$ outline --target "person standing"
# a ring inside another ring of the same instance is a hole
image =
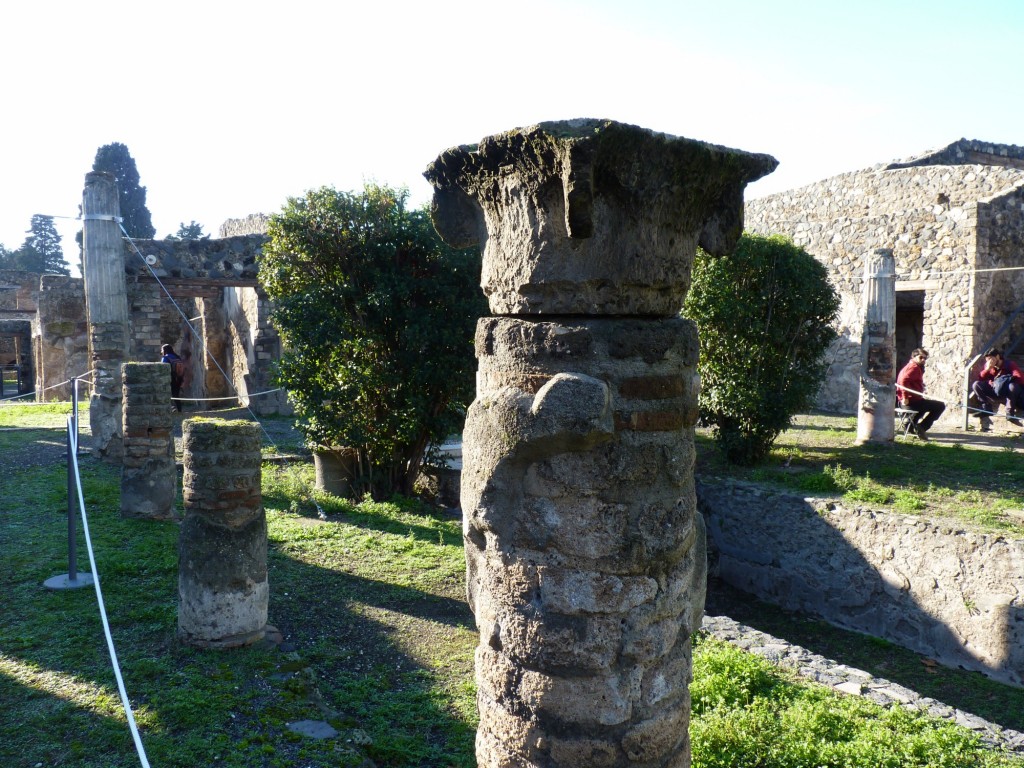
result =
[[[180,399],[180,394],[184,378],[184,361],[174,351],[172,345],[168,344],[164,344],[161,348],[161,362],[171,365],[171,392],[172,402],[177,411],[182,412],[182,403]]]
[[[919,439],[927,441],[926,432],[945,410],[945,403],[924,397],[925,387],[923,378],[928,354],[923,348],[913,349],[910,360],[899,373],[897,379],[897,391],[902,407],[916,412],[912,430]]]

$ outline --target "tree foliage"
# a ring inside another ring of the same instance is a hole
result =
[[[436,234],[425,210],[406,210],[408,191],[370,184],[357,194],[324,187],[288,201],[281,212],[270,219],[260,270],[261,281],[275,306],[273,317],[286,348],[277,374],[295,406],[298,425],[312,447],[343,447],[356,451],[358,471],[354,490],[370,490],[378,498],[397,492],[410,494],[427,446],[459,429],[474,391],[473,331],[476,319],[487,310],[479,286],[480,253],[448,248]]]
[[[70,270],[64,258],[60,235],[53,224],[52,217],[37,214],[32,217],[29,233],[20,249],[12,252],[0,246],[0,268],[51,274],[70,275]]]
[[[155,237],[155,230],[146,202],[147,191],[145,186],[140,186],[140,178],[135,162],[126,145],[118,142],[99,147],[94,161],[93,171],[113,173],[117,186],[119,206],[123,226],[128,235],[133,238],[149,239]]]
[[[204,240],[209,239],[209,235],[204,235],[202,225],[192,220],[190,224],[181,223],[177,232],[168,239],[178,240]]]
[[[682,313],[697,323],[700,336],[700,363],[701,389],[699,400],[701,417],[712,425],[715,440],[731,463],[752,465],[766,456],[778,435],[790,425],[792,416],[810,407],[827,369],[823,355],[837,335],[833,327],[839,308],[839,297],[829,281],[826,270],[815,258],[782,236],[743,235],[732,255],[715,258],[699,250],[693,272],[693,282]]]

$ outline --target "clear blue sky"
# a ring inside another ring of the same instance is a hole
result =
[[[1024,145],[1024,4],[1018,0],[923,1],[669,0],[518,0],[514,3],[460,0],[370,2],[182,0],[176,3],[54,1],[5,5],[0,33],[0,104],[4,108],[0,160],[0,244],[19,247],[34,213],[74,217],[97,147],[113,142],[126,143],[136,162],[160,238],[194,219],[213,235],[225,218],[278,211],[287,198],[323,185],[356,190],[366,179],[409,187],[415,204],[429,200],[430,189],[420,174],[440,150],[510,128],[551,119],[597,116],[778,157],[778,171],[747,188],[752,198],[941,146],[963,137]],[[75,221],[57,219],[67,254],[74,254]]]

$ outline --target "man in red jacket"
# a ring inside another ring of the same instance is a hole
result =
[[[1024,415],[1024,374],[1014,362],[1005,359],[1001,349],[993,348],[984,353],[985,365],[972,387],[973,394],[978,398],[984,410],[993,413],[998,410],[1000,403],[1005,402],[1007,407],[1007,416],[1017,423],[1015,418]],[[991,421],[988,413],[982,413],[981,424],[982,431],[987,431]]]
[[[897,393],[903,407],[917,413],[912,430],[919,439],[927,441],[926,432],[945,410],[945,402],[924,398],[925,387],[923,378],[928,354],[924,349],[918,348],[911,353],[911,359],[897,376]]]

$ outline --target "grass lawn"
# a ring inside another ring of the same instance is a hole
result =
[[[227,651],[192,650],[176,641],[177,579],[177,524],[120,518],[118,469],[82,457],[84,494],[103,592],[124,679],[153,767],[423,766],[437,768],[472,767],[476,720],[472,660],[477,637],[465,601],[460,522],[412,501],[351,504],[322,495],[311,501],[312,467],[304,463],[264,465],[263,494],[269,528],[270,622],[280,630],[284,642]],[[107,768],[138,765],[109,663],[93,589],[51,592],[41,582],[67,569],[65,470],[59,461],[63,413],[33,410],[31,430],[6,430],[19,420],[14,409],[0,408],[0,554],[0,766]],[[898,710],[885,710],[797,682],[765,661],[702,637],[695,650],[693,765],[795,768],[822,766],[1024,766],[1024,761],[982,749],[967,731]],[[303,720],[326,721],[340,733],[319,741],[294,734],[287,724]],[[79,567],[89,564],[79,532]]]
[[[856,444],[856,418],[816,414],[796,417],[793,427],[779,436],[767,461],[753,468],[728,466],[714,446],[710,430],[697,430],[698,455],[697,476],[727,475],[797,491],[809,496],[835,496],[852,506],[857,505],[915,515],[955,519],[969,528],[1024,538],[1024,438],[1019,434],[993,437],[961,432],[953,445],[899,438],[892,444]],[[971,447],[972,440],[989,445],[989,450]]]

